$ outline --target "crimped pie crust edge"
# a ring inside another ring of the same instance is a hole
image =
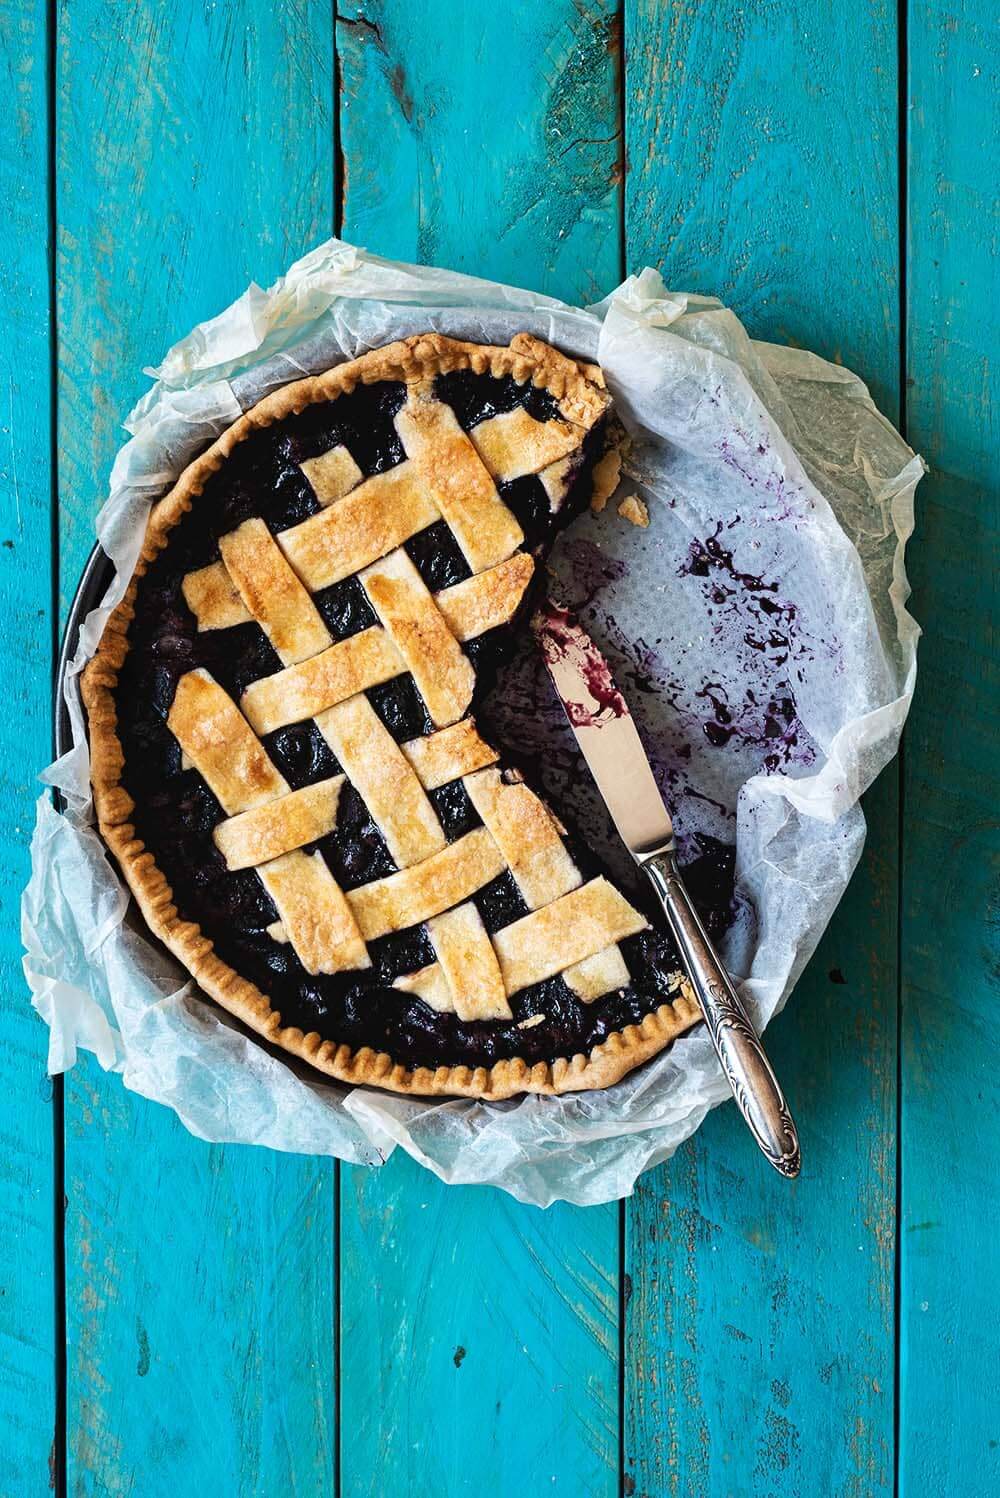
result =
[[[357,384],[428,377],[461,368],[543,386],[558,400],[565,419],[588,424],[596,403],[605,406],[600,369],[576,362],[527,334],[515,335],[508,348],[480,345],[425,333],[381,347],[323,373],[280,387],[247,411],[182,472],[172,489],[152,507],[140,557],[124,596],[110,616],[96,652],[83,673],[81,691],[89,722],[92,785],[99,828],[153,934],[171,950],[210,997],[264,1038],[341,1082],[424,1096],[465,1096],[497,1101],[525,1093],[557,1094],[608,1087],[658,1052],[702,1017],[691,992],[680,991],[636,1023],[614,1032],[588,1053],[529,1064],[519,1056],[476,1068],[466,1065],[410,1068],[367,1046],[356,1050],[282,1023],[265,994],[218,957],[197,923],[180,919],[168,881],[130,823],[134,802],[121,783],[124,761],[113,695],[127,651],[138,581],[167,542],[171,531],[238,443],[255,431],[298,413],[308,405],[351,392]]]

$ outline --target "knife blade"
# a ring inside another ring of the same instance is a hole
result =
[[[547,598],[532,617],[532,630],[575,737],[622,840],[656,892],[700,1006],[724,1072],[743,1117],[768,1161],[786,1178],[794,1178],[801,1168],[797,1130],[780,1086],[741,999],[712,944],[685,887],[677,861],[672,822],[627,705],[600,650],[568,610]]]
[[[566,609],[547,598],[532,618],[532,628],[548,671],[586,761],[624,844],[638,861],[674,846],[672,819],[664,803],[626,701],[614,683],[608,663],[588,635]]]

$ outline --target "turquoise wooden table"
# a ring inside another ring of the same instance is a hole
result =
[[[997,986],[997,667],[995,646],[998,30],[989,0],[715,0],[347,1],[267,0],[0,0],[3,65],[0,611],[4,655],[0,1187],[0,1495],[379,1495],[823,1495],[983,1498],[1000,1490]],[[768,1174],[727,1105],[621,1206],[534,1211],[490,1190],[447,1189],[402,1157],[379,1173],[202,1142],[86,1060],[55,1085],[44,1076],[45,1037],[20,978],[17,910],[39,768],[49,756],[52,654],[130,405],[168,343],[334,230],[385,255],[463,268],[586,302],[632,270],[653,263],[673,287],[721,294],[756,336],[804,344],[857,370],[930,464],[909,561],[924,630],[920,684],[902,755],[866,798],[870,835],[863,864],[769,1045],[797,1106],[806,1170],[794,1187]]]

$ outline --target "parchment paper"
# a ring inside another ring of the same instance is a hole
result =
[[[552,562],[561,596],[574,604],[609,657],[634,710],[689,858],[734,844],[736,889],[723,951],[760,1025],[785,1003],[859,859],[865,828],[857,798],[894,754],[914,688],[918,628],[908,613],[904,555],[922,463],[877,411],[859,378],[809,353],[751,341],[735,315],[713,299],[667,292],[658,274],[646,269],[589,309],[442,270],[391,263],[331,240],[300,260],[268,292],[256,287],[171,349],[126,425],[132,437],[116,458],[97,534],[118,571],[106,600],[88,616],[66,690],[75,747],[41,777],[64,795],[64,812],[40,796],[23,912],[24,965],[35,1006],[50,1027],[49,1071],[64,1071],[88,1048],[131,1089],[173,1108],[192,1132],[209,1140],[248,1142],[379,1165],[398,1144],[447,1182],[493,1182],[523,1201],[598,1203],[630,1193],[640,1172],[669,1156],[727,1091],[708,1039],[698,1030],[610,1090],[555,1099],[530,1097],[505,1103],[417,1100],[330,1083],[263,1045],[198,994],[181,969],[146,936],[93,828],[86,745],[76,680],[134,566],[148,508],[198,450],[268,390],[398,337],[432,328],[482,342],[504,342],[523,329],[600,364],[633,442],[620,495],[639,492],[650,510],[648,530],[624,522],[613,499],[602,515],[587,515],[559,540]],[[625,878],[627,867],[528,641],[507,676],[495,711],[533,739],[545,762],[545,782],[596,835]]]

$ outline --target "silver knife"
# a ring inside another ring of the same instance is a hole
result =
[[[660,901],[741,1114],[768,1160],[782,1175],[793,1179],[800,1170],[800,1151],[796,1128],[779,1084],[737,990],[725,970],[688,895],[678,867],[673,826],[626,702],[613,680],[609,666],[589,636],[567,610],[547,599],[532,618],[532,629],[585,760],[627,848],[650,881]]]

